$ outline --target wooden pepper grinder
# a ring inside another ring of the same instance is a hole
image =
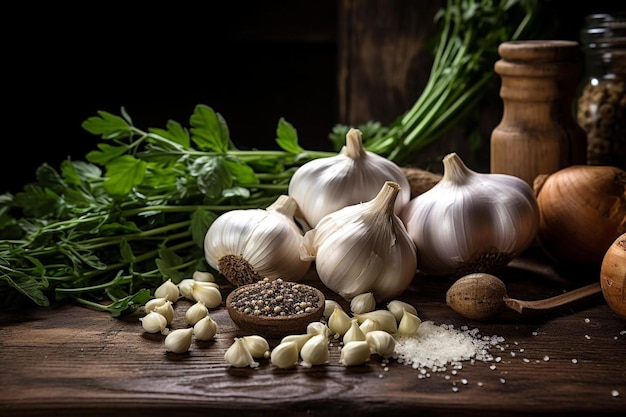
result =
[[[500,96],[504,103],[502,120],[491,133],[490,154],[491,172],[514,175],[523,179],[530,185],[539,174],[549,174],[571,165],[586,164],[586,132],[575,122],[573,105],[582,68],[580,47],[576,41],[546,40],[507,41],[499,45],[498,52],[501,58],[495,64],[495,72],[501,76]]]

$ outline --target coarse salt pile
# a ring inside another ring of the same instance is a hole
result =
[[[490,349],[496,347],[505,340],[501,336],[481,336],[478,329],[470,329],[465,326],[459,329],[449,324],[436,325],[431,321],[423,321],[416,334],[411,336],[397,337],[396,344],[392,357],[400,363],[411,366],[416,369],[429,370],[434,372],[445,371],[447,366],[459,366],[462,361],[471,360],[492,361],[493,357],[490,353]]]

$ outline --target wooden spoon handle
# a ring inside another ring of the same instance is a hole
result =
[[[545,312],[566,306],[589,298],[601,292],[601,287],[600,282],[595,282],[595,283],[587,285],[559,295],[544,299],[533,301],[527,301],[506,297],[504,299],[505,305],[521,314],[526,313],[526,310],[537,311],[541,311]]]

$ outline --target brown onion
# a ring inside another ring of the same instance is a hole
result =
[[[537,236],[537,241],[546,254],[558,262],[600,266],[606,252],[616,238],[626,231],[626,171],[611,166],[574,165],[550,174],[537,175],[533,185],[540,212],[540,221]]]
[[[620,317],[626,319],[626,232],[614,241],[607,251],[604,257],[601,265],[600,282],[603,295],[609,307]]]

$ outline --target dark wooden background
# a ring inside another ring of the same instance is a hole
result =
[[[241,147],[273,148],[277,121],[283,116],[297,128],[302,145],[311,149],[332,149],[327,137],[335,123],[357,124],[371,119],[388,123],[409,108],[420,93],[430,68],[431,56],[426,44],[434,35],[433,16],[446,0],[411,1],[407,0],[278,0],[269,2],[212,2],[203,9],[187,4],[132,9],[113,4],[78,8],[56,4],[33,7],[17,4],[11,18],[17,28],[5,36],[3,91],[3,162],[0,166],[0,192],[18,190],[33,179],[36,168],[44,161],[56,167],[64,158],[82,159],[98,139],[82,130],[80,123],[101,109],[118,114],[123,105],[140,128],[163,127],[169,118],[186,124],[195,104],[208,104],[225,117],[234,140]],[[602,0],[574,3],[564,0],[544,0],[545,18],[555,38],[576,39],[585,14],[623,9],[619,2]],[[463,151],[462,130],[449,133],[444,146],[426,153],[422,164],[438,170],[440,154],[453,145]],[[487,137],[499,119],[500,102],[495,91],[479,126]],[[479,157],[470,161],[475,169],[487,169],[488,146],[477,153]]]

